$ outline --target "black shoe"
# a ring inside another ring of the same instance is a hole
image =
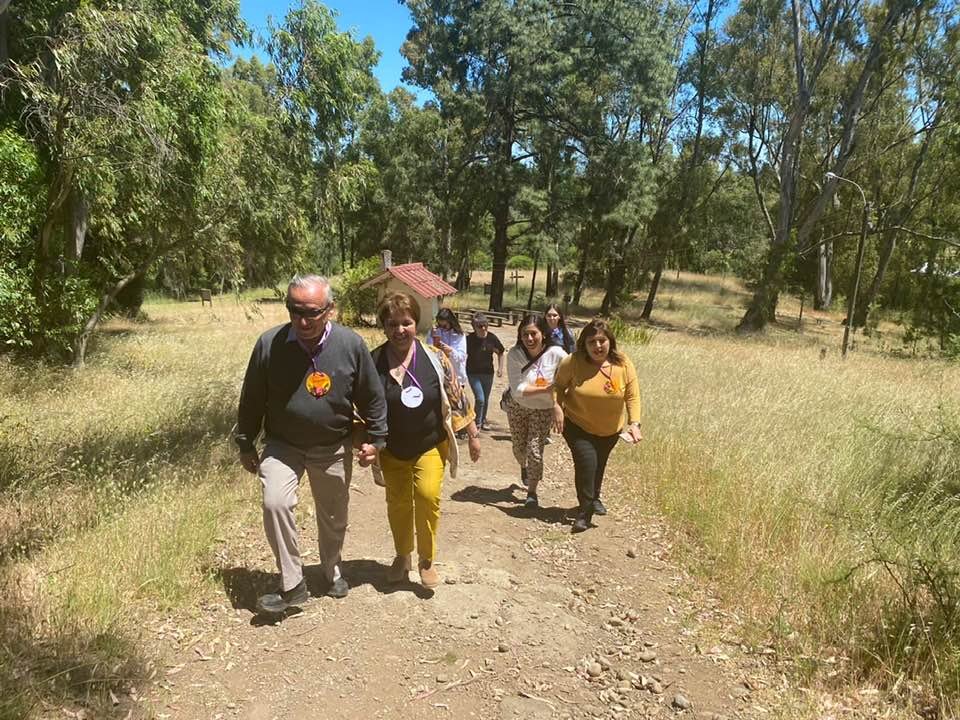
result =
[[[588,518],[584,515],[579,515],[574,522],[572,529],[572,533],[578,533],[586,531],[590,527],[590,523]]]
[[[348,594],[349,590],[349,586],[346,580],[341,576],[333,581],[326,589],[325,594],[330,597],[338,599],[345,598]]]
[[[528,486],[527,470],[524,466],[521,470],[521,482],[524,488]]]
[[[607,514],[607,510],[605,506],[599,498],[594,501],[594,514],[596,515],[603,516]]]
[[[305,579],[302,579],[298,585],[287,591],[280,591],[263,595],[257,601],[256,608],[259,613],[274,614],[282,614],[291,608],[302,607],[310,598]]]
[[[526,498],[524,502],[524,508],[530,510],[534,510],[539,508],[538,498],[536,494],[528,493]]]

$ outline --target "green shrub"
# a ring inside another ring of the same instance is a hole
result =
[[[608,319],[608,324],[616,339],[618,344],[623,345],[647,345],[652,342],[657,332],[654,328],[632,324],[627,321],[617,314]]]
[[[376,288],[362,288],[363,283],[381,272],[381,261],[379,257],[373,256],[360,261],[357,265],[341,274],[334,284],[335,296],[339,311],[339,320],[345,324],[360,324],[363,320],[363,315],[375,313],[377,294]]]
[[[520,269],[529,270],[533,268],[534,264],[533,259],[526,255],[520,254],[512,256],[508,260],[506,266],[509,269]]]

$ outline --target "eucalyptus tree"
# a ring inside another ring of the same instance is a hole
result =
[[[872,79],[881,65],[896,58],[890,52],[937,4],[927,0],[887,0],[871,4],[850,0],[791,0],[788,4],[766,0],[745,0],[728,24],[730,60],[727,71],[733,79],[727,104],[732,107],[731,137],[747,137],[746,157],[755,180],[758,200],[770,234],[770,248],[762,275],[738,331],[758,331],[773,319],[788,260],[797,247],[805,248],[836,193],[836,181],[814,179],[810,202],[800,203],[803,187],[804,134],[827,90],[829,70],[839,63],[845,66],[844,83],[832,102],[835,108],[825,153],[816,159],[819,178],[829,171],[842,177],[857,149],[858,131]],[[768,193],[776,197],[775,205],[770,203]]]
[[[35,234],[29,272],[39,320],[32,332],[35,349],[71,350],[76,364],[83,364],[88,339],[119,292],[149,269],[153,262],[185,243],[196,242],[217,223],[217,217],[206,212],[218,203],[199,203],[197,193],[211,155],[221,105],[219,73],[212,60],[231,38],[244,35],[236,3],[228,2],[118,5],[81,2],[11,5],[10,61],[3,72],[4,103],[15,109],[18,131],[34,144],[43,160],[45,206]]]
[[[355,249],[350,247],[345,214],[357,208],[374,169],[363,160],[352,146],[356,138],[358,117],[362,109],[379,91],[372,70],[380,57],[370,37],[358,42],[350,33],[338,31],[331,11],[315,0],[305,0],[299,6],[289,11],[282,25],[271,24],[266,46],[278,76],[277,90],[289,130],[297,136],[303,147],[300,171],[305,182],[315,183],[314,210],[316,223],[323,236],[330,232],[338,243],[341,266],[345,267],[354,259]]]
[[[660,147],[665,148],[667,139],[679,147],[677,160],[662,167],[657,211],[651,221],[648,230],[653,273],[641,317],[650,319],[666,261],[671,251],[678,260],[683,253],[682,245],[690,243],[692,239],[688,232],[694,211],[703,209],[727,174],[725,170],[711,182],[704,182],[710,173],[710,165],[719,155],[720,145],[714,132],[708,132],[707,128],[719,91],[718,63],[716,56],[719,18],[726,4],[725,0],[698,0],[686,8],[682,22],[675,23],[674,62],[675,73],[668,116],[670,121],[661,124]],[[688,26],[692,30],[686,43]]]

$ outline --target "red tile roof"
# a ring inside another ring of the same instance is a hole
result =
[[[455,294],[458,290],[438,276],[427,269],[421,262],[392,266],[373,278],[364,283],[364,287],[377,285],[385,281],[391,276],[401,281],[422,297],[442,297],[448,295]]]

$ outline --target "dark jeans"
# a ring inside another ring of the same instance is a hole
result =
[[[469,382],[475,398],[475,405],[476,423],[478,430],[486,420],[486,414],[489,406],[494,377],[493,374],[468,374]]]
[[[580,514],[588,518],[592,516],[594,502],[600,498],[603,476],[608,458],[618,439],[618,434],[605,437],[593,435],[585,431],[567,418],[564,421],[563,436],[571,451],[575,467],[575,480]]]

